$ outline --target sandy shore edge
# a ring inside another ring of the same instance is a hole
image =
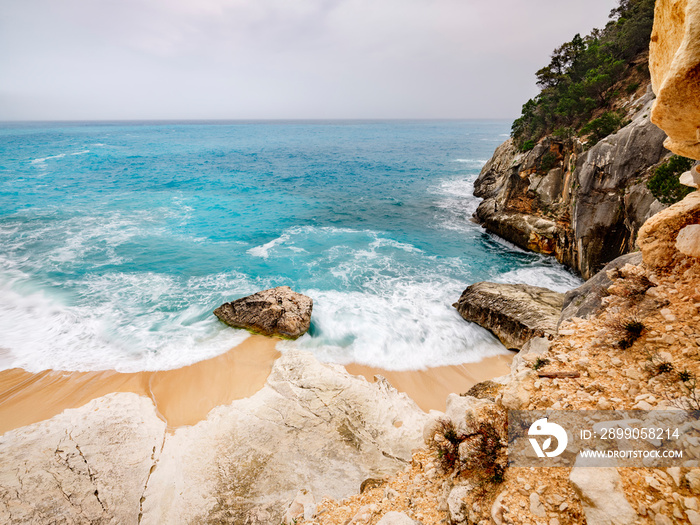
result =
[[[510,366],[514,353],[484,358],[479,362],[448,366],[435,367],[417,371],[390,371],[362,365],[352,364],[345,366],[349,373],[363,376],[372,382],[375,375],[380,375],[387,379],[398,391],[407,393],[418,405],[421,409],[427,412],[432,409],[444,412],[446,407],[446,399],[450,393],[464,393],[477,383],[510,373]]]
[[[264,386],[274,362],[280,355],[275,346],[280,340],[252,334],[240,344],[222,355],[177,369],[152,372],[120,373],[115,371],[83,372],[47,371],[32,373],[19,369],[0,371],[0,435],[10,430],[48,419],[70,408],[77,408],[96,398],[115,392],[131,392],[151,398],[161,418],[165,420],[171,430],[181,426],[193,425],[204,419],[214,407],[229,404],[235,400],[252,396]],[[355,364],[345,365],[348,372],[374,382],[374,375],[382,375],[398,390],[407,394],[426,412],[432,409],[444,411],[446,398],[451,393],[463,393],[476,383],[508,373],[512,355],[498,355],[476,363],[430,368],[425,370],[396,372]]]
[[[279,340],[257,335],[252,335],[224,354],[177,369],[151,372],[121,373],[115,371],[83,372],[47,371],[32,373],[19,369],[0,371],[0,435],[9,430],[48,419],[70,408],[77,408],[96,398],[114,392],[132,392],[152,399],[161,418],[165,420],[170,428],[195,424],[206,417],[212,408],[253,395],[263,387],[274,362],[280,354],[275,348]]]

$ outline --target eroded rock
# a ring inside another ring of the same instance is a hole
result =
[[[586,524],[591,525],[631,525],[637,521],[637,514],[625,497],[620,476],[616,468],[608,467],[573,467],[569,478],[575,491],[579,497],[586,517]]]
[[[151,400],[131,393],[117,393],[96,399],[81,408],[67,410],[49,420],[10,431],[0,437],[0,522],[9,524],[88,523],[138,523],[140,511],[140,500],[147,486],[152,467],[158,463],[167,425],[158,418]]]
[[[383,478],[402,470],[411,460],[411,451],[422,443],[422,428],[428,417],[411,399],[395,390],[384,380],[372,383],[348,374],[342,366],[319,363],[310,353],[290,351],[276,361],[265,387],[253,396],[214,409],[205,421],[167,433],[150,399],[129,393],[117,393],[99,398],[78,409],[68,410],[52,419],[5,433],[0,439],[0,523],[139,523],[143,524],[224,522],[258,524],[280,523],[285,517],[293,522],[300,514],[310,519],[315,512],[314,498],[343,498],[356,493],[363,479]],[[399,429],[393,423],[403,421]]]
[[[602,298],[607,295],[607,288],[612,284],[612,280],[608,277],[608,272],[621,268],[627,264],[638,265],[642,263],[642,253],[636,252],[618,257],[609,263],[600,271],[582,285],[574,289],[569,291],[565,294],[559,324],[574,317],[585,318],[595,314],[601,310],[602,306]]]
[[[232,327],[245,329],[268,336],[276,336],[284,338],[295,339],[301,336],[309,329],[313,303],[311,298],[293,291],[287,285],[258,292],[253,294],[222,305],[213,312],[223,322]]]
[[[649,62],[653,88],[657,95],[657,99],[652,111],[652,121],[669,134],[664,146],[677,154],[700,160],[700,66],[700,3],[695,0],[657,0],[655,8],[654,25],[651,37]]]
[[[663,147],[664,133],[649,121],[649,115],[653,94],[650,89],[643,97],[629,104],[638,110],[630,114],[631,122],[616,133],[605,138],[587,151],[577,139],[562,140],[547,136],[529,152],[521,153],[513,146],[512,139],[501,145],[483,168],[474,186],[474,196],[485,198],[474,215],[486,229],[523,248],[555,256],[557,260],[575,269],[587,280],[613,259],[633,250],[637,232],[646,219],[665,207],[652,195],[645,182],[656,166],[668,156],[668,151]]]
[[[468,287],[462,294],[458,302],[453,305],[464,319],[478,324],[494,333],[508,349],[520,349],[532,337],[553,337],[557,332],[557,325],[564,299],[564,295],[545,288],[521,284],[505,284],[486,282],[479,282]]]
[[[676,242],[679,232],[688,225],[700,223],[700,190],[687,195],[684,199],[655,215],[645,222],[639,233],[637,243],[642,252],[644,263],[650,267],[668,267],[679,253],[676,247]]]
[[[234,522],[253,523],[256,515],[267,513],[269,519],[260,523],[279,523],[285,510],[301,485],[319,501],[325,497],[340,499],[356,493],[364,479],[386,477],[404,468],[411,458],[411,451],[422,443],[422,428],[428,417],[404,394],[399,393],[384,380],[372,383],[350,375],[340,365],[321,364],[310,353],[289,351],[276,361],[265,387],[252,397],[213,410],[205,420],[192,427],[180,427],[165,443],[160,464],[152,475],[144,504],[144,525],[173,522],[216,522],[233,515]],[[404,422],[399,429],[394,424],[398,419]]]

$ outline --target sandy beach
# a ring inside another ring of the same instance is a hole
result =
[[[374,380],[374,375],[380,375],[386,378],[397,390],[407,393],[418,405],[424,411],[435,410],[444,411],[446,407],[446,398],[451,393],[464,393],[475,384],[485,380],[504,375],[510,373],[510,365],[514,354],[486,358],[479,362],[452,366],[435,367],[417,371],[391,371],[355,364],[347,365],[346,369],[353,375],[362,375],[370,381]]]
[[[9,430],[50,418],[66,409],[79,407],[98,397],[114,392],[131,392],[150,397],[156,406],[160,415],[168,424],[170,428],[194,424],[205,418],[212,408],[252,395],[262,388],[269,374],[273,363],[279,354],[275,348],[278,340],[252,334],[239,345],[219,356],[177,369],[153,372],[121,373],[113,371],[83,372],[44,371],[39,373],[30,373],[20,369],[13,369],[0,372],[0,434]]]
[[[158,412],[171,429],[186,425],[192,425],[205,418],[212,408],[251,396],[262,388],[279,353],[276,349],[277,339],[252,334],[238,346],[219,356],[177,369],[152,372],[122,373],[111,371],[87,372],[44,371],[34,374],[20,369],[12,369],[0,372],[0,435],[9,430],[51,418],[67,409],[79,407],[98,397],[114,392],[131,392],[150,397],[156,406]],[[374,375],[384,376],[397,390],[407,393],[425,411],[432,409],[444,411],[446,398],[449,393],[462,393],[478,382],[508,373],[512,356],[504,355],[485,359],[477,363],[430,368],[425,370],[396,372],[355,364],[345,366],[349,373],[363,376],[369,381],[374,381]]]

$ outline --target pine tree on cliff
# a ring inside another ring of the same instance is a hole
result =
[[[618,6],[609,13],[611,19],[603,30],[595,29],[584,38],[578,34],[569,42],[564,43],[553,52],[550,63],[536,72],[537,84],[542,91],[523,105],[521,116],[513,122],[511,134],[519,148],[524,151],[532,148],[539,139],[548,134],[570,136],[577,132],[590,135],[593,143],[622,126],[622,116],[613,111],[607,111],[612,103],[620,94],[620,88],[632,93],[640,84],[634,81],[623,87],[619,85],[630,76],[630,69],[634,67],[634,58],[647,52],[653,22],[654,0],[620,0]],[[648,79],[648,69],[642,68],[636,72]],[[601,115],[591,121],[593,116],[602,111]]]

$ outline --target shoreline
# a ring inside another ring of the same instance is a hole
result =
[[[204,419],[214,407],[251,396],[263,387],[274,362],[280,354],[275,348],[279,340],[253,334],[224,354],[180,368],[170,370],[123,373],[110,370],[93,372],[70,372],[50,370],[34,373],[15,368],[0,372],[0,435],[10,430],[48,419],[70,408],[77,408],[96,398],[115,392],[131,392],[148,397],[153,401],[158,414],[167,424],[169,429],[195,424]]]
[[[407,394],[426,413],[432,410],[445,411],[447,398],[450,393],[464,393],[477,383],[510,373],[510,365],[515,354],[511,353],[484,358],[477,362],[435,367],[414,371],[390,371],[378,368],[353,363],[345,366],[346,370],[353,375],[363,376],[372,383],[376,374],[387,379],[391,385],[399,391]]]
[[[253,395],[263,388],[275,361],[281,355],[275,347],[280,340],[254,334],[224,354],[180,368],[170,370],[123,373],[110,370],[91,372],[71,372],[51,370],[34,373],[15,368],[0,372],[0,436],[8,431],[52,418],[67,409],[77,408],[96,398],[115,392],[130,392],[149,397],[154,404],[159,417],[165,421],[170,431],[182,426],[193,425],[206,418],[212,409]],[[344,366],[351,375],[363,377],[373,383],[375,374],[383,376],[399,391],[407,394],[425,413],[432,409],[444,411],[447,397],[450,393],[463,393],[476,383],[509,373],[513,355],[497,355],[474,363],[430,368],[416,371],[391,371],[353,363]]]

